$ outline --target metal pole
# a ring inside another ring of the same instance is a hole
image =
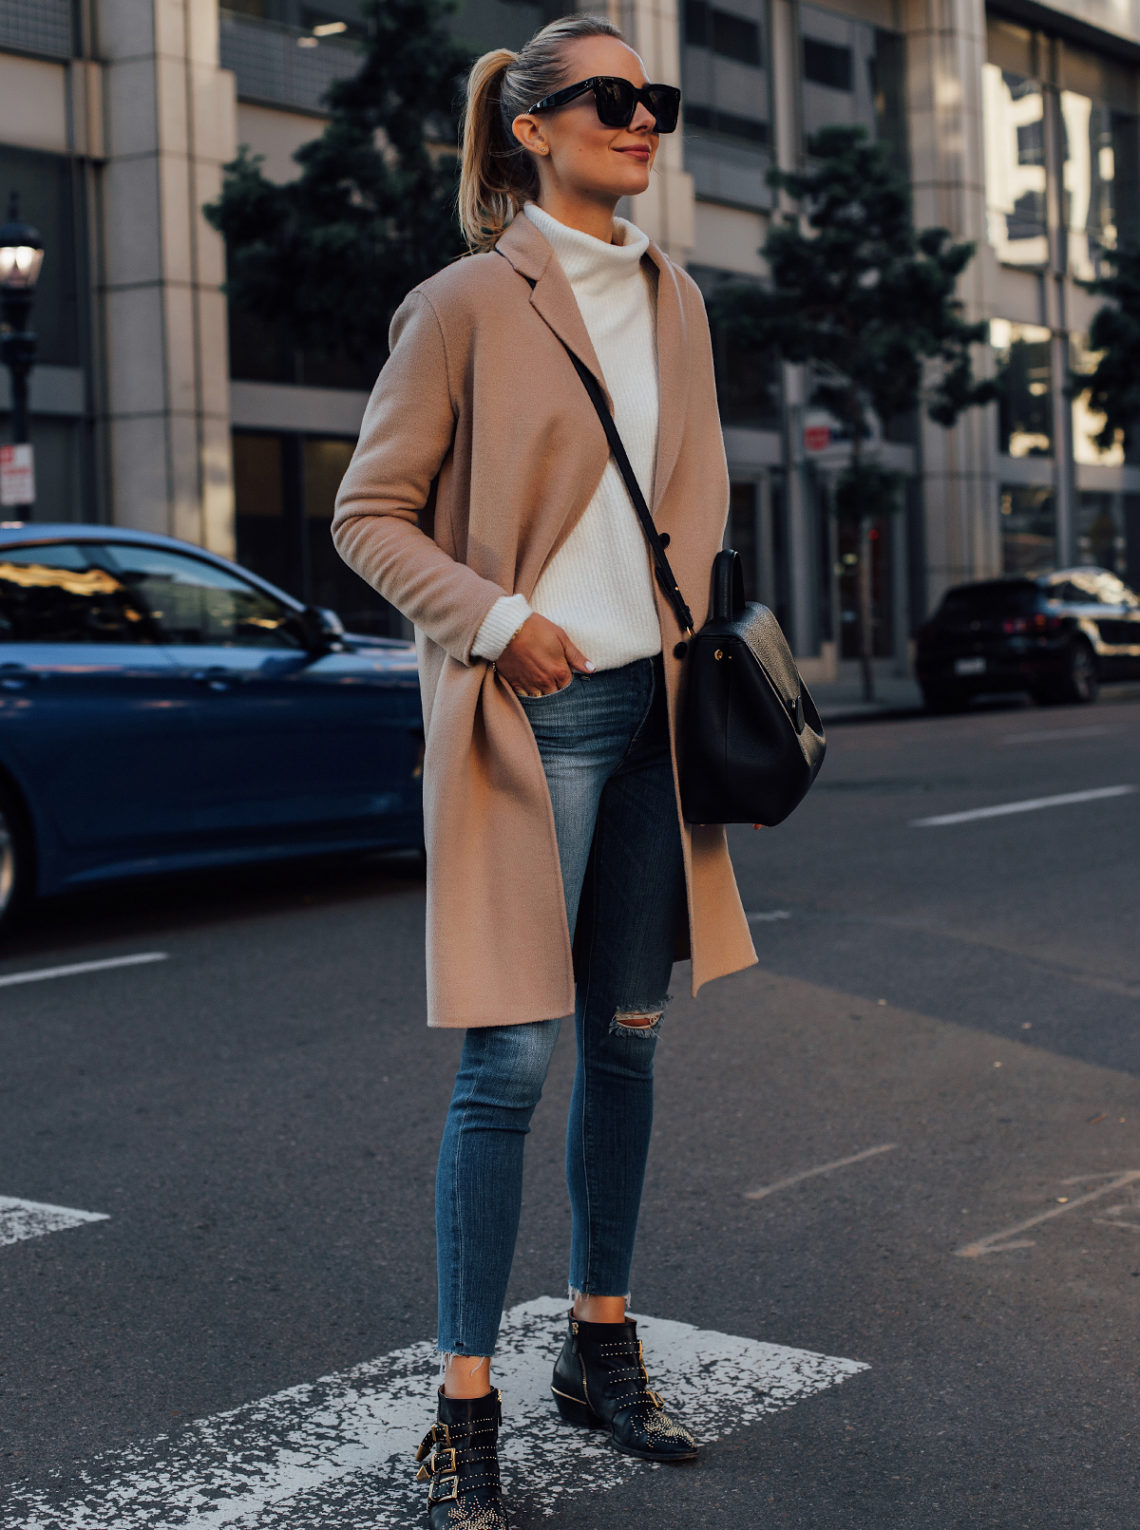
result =
[[[36,335],[26,328],[32,301],[32,292],[25,290],[16,291],[4,290],[0,299],[3,323],[0,333],[0,358],[8,368],[11,380],[12,414],[12,439],[15,444],[27,444],[29,439],[28,401],[30,373],[34,365],[36,352]],[[32,504],[11,507],[17,511],[32,510]]]

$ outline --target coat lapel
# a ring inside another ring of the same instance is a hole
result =
[[[520,274],[533,284],[530,299],[532,306],[561,342],[574,352],[596,377],[605,391],[607,403],[612,411],[612,403],[599,362],[568,279],[548,242],[524,214],[519,213],[501,236],[496,247]]]
[[[669,260],[652,240],[646,254],[657,269],[656,332],[659,383],[659,423],[652,503],[654,510],[661,504],[676,463],[684,431],[687,402],[688,375],[686,326],[678,278]],[[502,235],[496,247],[522,276],[532,283],[531,304],[558,338],[576,354],[601,382],[611,412],[613,405],[602,371],[569,282],[548,242],[524,214],[518,214]]]
[[[664,497],[677,460],[684,431],[687,406],[689,372],[686,324],[677,274],[658,246],[651,240],[647,254],[657,268],[656,329],[659,388],[659,420],[653,496],[653,507],[655,514]]]

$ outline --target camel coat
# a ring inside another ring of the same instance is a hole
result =
[[[562,341],[605,383],[571,288],[549,244],[527,218],[517,217],[492,252],[460,259],[411,291],[392,321],[390,355],[369,398],[358,443],[337,495],[332,535],[343,560],[415,624],[425,725],[424,801],[427,862],[428,1024],[455,1027],[527,1022],[574,1012],[574,972],[552,810],[540,756],[523,706],[490,664],[470,654],[481,623],[499,596],[520,592],[529,598],[547,561],[562,543],[597,489],[609,455],[604,433]],[[669,535],[669,558],[698,625],[708,609],[710,569],[727,521],[728,478],[716,400],[709,332],[701,295],[690,277],[651,243],[645,258],[656,272],[660,415],[653,507],[657,526]],[[692,954],[692,989],[756,961],[721,827],[682,824],[689,927],[679,932],[677,959]],[[673,652],[680,635],[672,611],[658,591],[667,691],[675,731],[681,665]]]

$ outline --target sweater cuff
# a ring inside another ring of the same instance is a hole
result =
[[[497,660],[511,640],[532,613],[532,609],[523,595],[501,596],[493,605],[480,626],[471,649],[472,656],[491,661]]]

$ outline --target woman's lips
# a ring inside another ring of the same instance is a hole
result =
[[[650,152],[648,149],[639,147],[631,147],[616,151],[624,154],[647,163],[650,158]]]

